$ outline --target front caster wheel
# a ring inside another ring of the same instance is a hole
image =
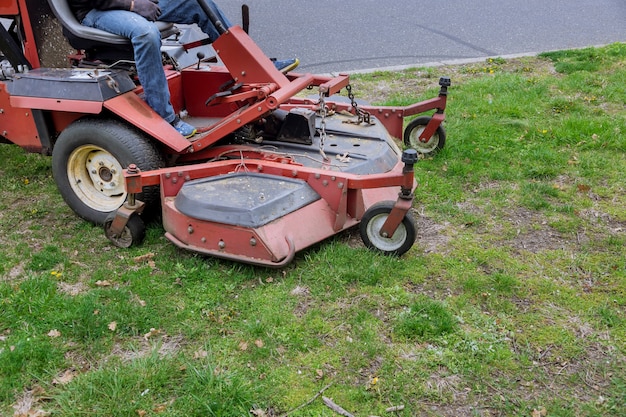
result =
[[[432,118],[428,116],[422,116],[414,119],[408,124],[404,132],[403,139],[405,145],[416,150],[417,151],[422,154],[434,154],[444,148],[446,137],[446,133],[444,129],[441,125],[437,128],[433,136],[432,136],[425,142],[420,141],[420,136]]]
[[[409,213],[406,214],[392,237],[385,237],[381,236],[380,231],[388,217],[395,204],[393,201],[386,201],[375,204],[366,211],[360,223],[360,231],[361,237],[366,247],[377,250],[387,255],[395,255],[399,256],[405,253],[411,248],[415,241],[416,237],[416,231],[413,218]]]
[[[111,213],[106,219],[104,223],[104,229],[106,237],[116,246],[122,248],[128,248],[134,245],[141,243],[145,237],[146,227],[140,216],[136,214],[132,214],[129,218],[127,223],[123,230],[120,234],[116,234],[110,229],[115,218],[115,213]]]

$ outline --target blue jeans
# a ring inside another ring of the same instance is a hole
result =
[[[138,77],[144,89],[146,101],[156,112],[168,122],[172,122],[176,116],[170,101],[170,95],[161,59],[161,40],[160,33],[156,25],[133,12],[122,10],[108,10],[104,11],[92,9],[85,17],[81,23],[86,26],[92,27],[129,38],[133,47]],[[183,24],[197,23],[201,30],[214,41],[220,35],[196,0],[159,0],[159,6],[162,12],[159,21]],[[212,0],[207,0],[208,4],[226,27],[232,26],[230,22]]]

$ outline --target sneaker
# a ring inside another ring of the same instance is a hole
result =
[[[177,131],[179,133],[186,138],[190,138],[197,133],[197,129],[193,126],[181,120],[177,115],[174,120],[170,123]]]
[[[284,73],[291,71],[297,67],[298,67],[299,63],[300,62],[298,58],[294,58],[296,59],[278,60],[273,59],[274,64],[276,68],[280,71]]]

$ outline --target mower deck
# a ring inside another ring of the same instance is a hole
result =
[[[162,192],[163,222],[167,238],[181,248],[209,255],[263,266],[280,267],[290,262],[296,252],[357,224],[367,209],[379,201],[395,201],[398,197],[399,186],[405,182],[402,165],[399,161],[401,152],[383,127],[375,122],[367,126],[350,124],[354,117],[334,115],[325,119],[327,136],[324,142],[325,160],[320,151],[320,135],[313,136],[311,144],[276,141],[265,141],[259,145],[234,145],[213,147],[217,160],[180,169],[165,170],[158,176]],[[411,188],[415,185],[412,177],[408,180]],[[145,182],[150,173],[143,173]],[[314,125],[319,126],[320,121],[318,117]]]

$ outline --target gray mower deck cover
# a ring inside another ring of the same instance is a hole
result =
[[[181,189],[175,199],[175,208],[188,217],[201,220],[252,228],[260,227],[297,210],[319,199],[319,195],[304,181],[277,176],[253,173],[235,173],[220,176],[205,178],[188,182]]]

